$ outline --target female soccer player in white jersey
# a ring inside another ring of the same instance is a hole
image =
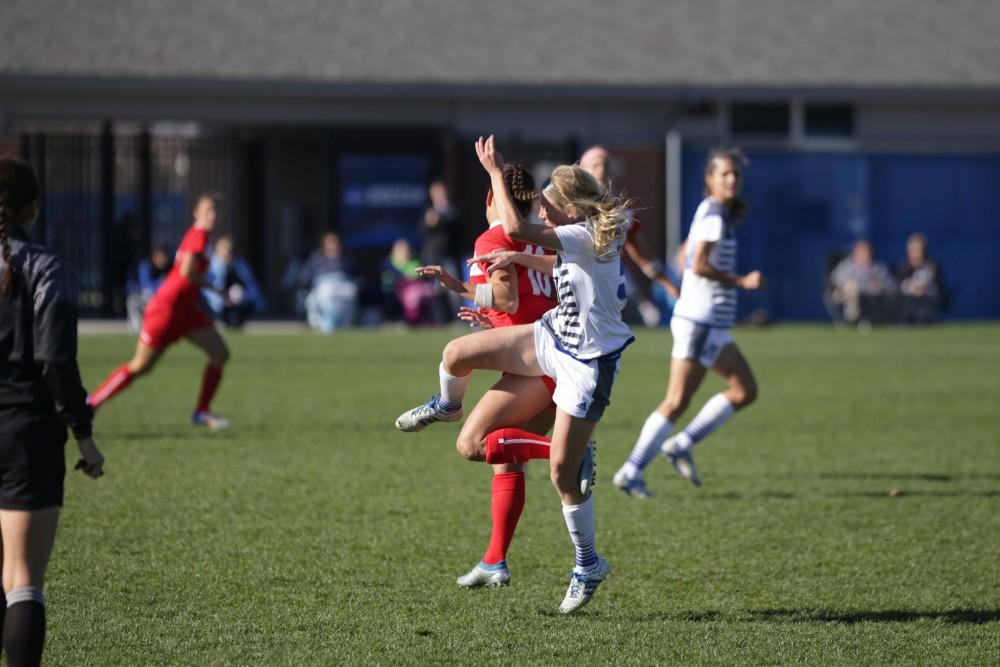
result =
[[[627,461],[614,476],[614,485],[631,496],[649,497],[642,473],[643,469],[662,451],[672,463],[680,476],[696,486],[701,484],[692,456],[694,446],[730,418],[735,412],[751,404],[757,396],[757,385],[748,363],[734,342],[730,331],[736,315],[737,289],[756,290],[763,286],[765,280],[759,270],[743,275],[736,274],[736,228],[747,208],[739,197],[744,159],[740,150],[711,150],[705,169],[705,198],[698,207],[686,242],[685,267],[680,295],[671,320],[671,331],[674,339],[669,381],[665,398],[649,416]],[[727,382],[728,389],[713,396],[681,433],[671,438],[672,427],[685,411],[710,367]]]
[[[503,180],[503,159],[490,139],[476,141],[477,156],[489,175],[503,227],[512,238],[556,251],[555,276],[559,305],[534,324],[492,329],[455,339],[446,346],[440,371],[442,392],[434,407],[441,419],[451,419],[459,410],[473,369],[490,369],[526,376],[548,375],[557,382],[553,397],[557,410],[550,450],[550,476],[562,500],[564,516],[576,551],[576,566],[559,611],[572,614],[588,603],[597,587],[610,572],[610,565],[595,552],[596,533],[592,495],[582,492],[579,477],[580,466],[597,422],[610,402],[610,391],[618,370],[622,350],[634,340],[620,316],[625,298],[620,257],[628,224],[622,202],[599,187],[594,178],[576,166],[557,166],[542,194],[540,215],[546,226],[529,224],[516,210]],[[508,443],[498,442],[501,453]]]

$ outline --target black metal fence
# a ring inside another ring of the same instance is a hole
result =
[[[36,240],[58,250],[78,272],[81,290],[81,313],[86,316],[116,316],[124,313],[126,287],[137,262],[155,247],[163,247],[171,256],[191,220],[191,209],[198,194],[207,191],[220,192],[224,202],[218,230],[240,236],[246,232],[236,221],[245,220],[245,176],[240,145],[232,139],[155,137],[147,133],[117,137],[108,127],[101,134],[80,136],[31,134],[21,137],[22,156],[34,166],[45,196],[40,219],[33,233]]]

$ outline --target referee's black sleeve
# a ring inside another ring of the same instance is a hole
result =
[[[77,349],[78,293],[76,278],[58,257],[53,257],[39,273],[33,294],[34,357],[54,402],[56,411],[78,440],[92,435],[93,410],[86,403],[86,391],[82,385],[76,358]]]

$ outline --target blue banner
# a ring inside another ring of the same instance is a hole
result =
[[[400,238],[405,238],[415,245],[419,244],[419,224],[427,198],[427,185],[430,179],[431,162],[429,158],[420,156],[342,156],[338,164],[339,183],[341,187],[340,208],[340,228],[343,244],[349,248],[387,247]]]
[[[929,256],[940,264],[950,305],[944,314],[947,319],[1000,318],[1000,225],[996,222],[1000,204],[1000,155],[931,155],[750,152],[743,192],[751,210],[739,230],[739,272],[761,269],[770,282],[764,291],[740,294],[740,317],[762,308],[773,318],[807,320],[828,317],[821,298],[832,258],[849,250],[855,240],[865,238],[872,243],[876,260],[892,268],[904,259],[906,239],[913,232],[923,232],[929,240]],[[683,157],[682,212],[684,238],[703,191],[704,151],[686,150]]]

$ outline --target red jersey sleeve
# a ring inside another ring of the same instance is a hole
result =
[[[523,251],[524,244],[513,241],[504,231],[501,225],[497,225],[479,235],[475,243],[474,252],[476,256],[481,256],[497,250]],[[486,264],[481,262],[476,264],[470,272],[470,281],[474,283],[479,284],[487,282]]]

